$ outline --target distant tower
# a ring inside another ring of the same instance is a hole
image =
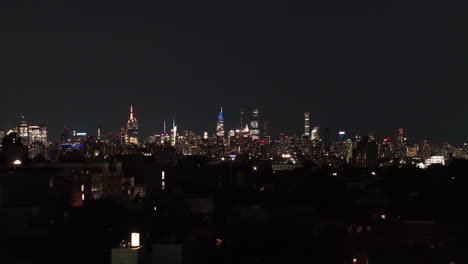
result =
[[[61,135],[61,143],[67,143],[69,138],[69,128],[66,126],[64,126],[63,131]]]
[[[171,132],[171,146],[175,146],[176,145],[177,135],[177,127],[175,119],[175,116],[173,116],[173,122]]]
[[[398,131],[397,140],[397,144],[402,145],[403,145],[404,141],[404,130],[403,128],[399,128]]]
[[[314,127],[311,134],[311,139],[314,140],[319,140],[320,138],[319,131],[319,127]]]
[[[20,138],[21,136],[23,145],[27,145],[26,146],[30,144],[29,135],[29,129],[27,121],[26,121],[24,116],[21,117],[21,118],[19,130],[19,136]]]
[[[240,128],[243,129],[244,127],[244,110],[242,109],[240,109]]]
[[[263,123],[263,133],[264,137],[266,137],[270,136],[269,131],[269,122],[265,120]]]
[[[137,120],[134,116],[133,109],[133,105],[131,105],[130,108],[130,114],[125,131],[125,143],[128,144],[133,144],[137,145],[139,142],[138,143],[138,138],[139,128]]]
[[[325,128],[324,131],[324,145],[326,153],[329,153],[330,151],[330,130],[329,128]]]
[[[97,139],[100,140],[101,139],[101,135],[102,131],[101,132],[102,128],[101,130],[101,125],[99,125],[97,131]]]
[[[405,145],[404,130],[403,128],[399,128],[396,142],[396,153],[395,153],[397,157],[403,157],[405,153]]]
[[[259,124],[259,110],[256,108],[252,110],[252,119],[250,123],[250,131],[253,139],[258,139],[260,135]]]
[[[223,110],[221,106],[221,109],[218,115],[218,119],[216,129],[216,136],[220,137],[224,137],[225,132],[224,129],[224,125]]]
[[[310,113],[308,112],[304,112],[304,137],[306,138],[310,138]]]

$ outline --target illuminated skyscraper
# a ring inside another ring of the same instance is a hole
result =
[[[397,144],[399,145],[403,145],[404,141],[404,130],[403,128],[399,128],[398,131],[397,140]]]
[[[338,133],[338,137],[337,140],[340,141],[344,141],[346,137],[346,131],[342,130],[341,129]]]
[[[225,132],[224,129],[224,125],[223,110],[221,106],[221,109],[219,113],[218,118],[216,129],[216,136],[220,137],[224,137]]]
[[[173,122],[171,132],[171,146],[175,146],[177,141],[177,127],[175,119],[175,116],[173,116]]]
[[[131,105],[130,108],[130,116],[127,122],[127,125],[125,131],[125,144],[133,144],[137,145],[139,143],[138,138],[138,134],[139,128],[137,120],[134,116],[133,109],[133,105]]]
[[[41,144],[47,145],[47,127],[43,126],[29,126],[29,131],[30,141],[31,143],[38,142],[43,143]]]
[[[21,119],[19,130],[19,137],[23,138],[22,139],[22,143],[27,146],[28,145],[30,144],[29,134],[29,130],[27,121],[26,121],[24,116],[22,116]]]
[[[252,112],[252,118],[250,124],[250,132],[252,136],[253,139],[258,139],[260,135],[259,124],[259,110],[257,109],[253,109]]]
[[[404,134],[404,130],[403,128],[399,128],[398,131],[396,143],[396,151],[395,156],[398,157],[403,157],[405,154],[406,150]]]
[[[102,131],[101,126],[100,124],[97,129],[97,139],[100,140],[102,135]]]
[[[314,140],[319,140],[320,138],[319,131],[319,127],[314,127],[311,134],[311,139]]]
[[[310,114],[309,112],[305,112],[304,115],[304,137],[309,138],[310,138]]]

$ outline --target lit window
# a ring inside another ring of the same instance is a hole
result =
[[[161,179],[164,180],[165,178],[165,171],[162,171],[161,175]]]
[[[85,199],[85,195],[84,192],[81,196],[82,201],[86,200]]]
[[[131,247],[139,247],[140,245],[140,234],[138,233],[131,233]]]
[[[81,191],[84,192],[84,185],[81,185]]]

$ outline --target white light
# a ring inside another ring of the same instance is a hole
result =
[[[13,163],[13,165],[21,165],[22,164],[21,160],[15,160]]]
[[[131,233],[131,247],[139,247],[140,245],[140,234],[138,233]]]

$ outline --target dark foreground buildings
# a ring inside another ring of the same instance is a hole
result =
[[[310,162],[297,166],[278,165],[268,161],[260,161],[239,156],[234,159],[219,161],[200,156],[180,156],[161,153],[159,157],[139,155],[117,156],[109,160],[87,159],[56,162],[31,161],[16,165],[4,162],[0,170],[0,244],[2,263],[286,263],[466,263],[468,243],[468,215],[465,207],[468,167],[467,161],[454,161],[446,166],[432,166],[426,169],[419,169],[413,166],[389,167],[374,169],[350,167],[319,167]],[[131,233],[138,233],[140,246],[131,247]],[[365,153],[371,146],[358,146],[356,152]]]

